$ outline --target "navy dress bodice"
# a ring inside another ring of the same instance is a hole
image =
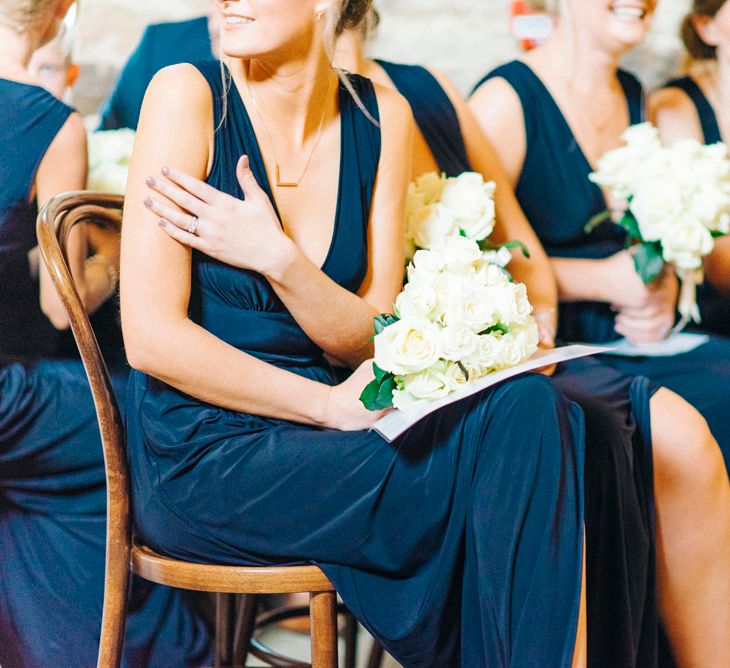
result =
[[[730,296],[721,294],[706,280],[698,289],[697,298],[702,320],[702,327],[725,336],[730,336]],[[665,87],[672,87],[681,89],[690,99],[694,105],[702,128],[704,144],[721,143],[722,137],[717,117],[711,104],[699,86],[690,76],[670,81]]]
[[[286,309],[268,282],[255,272],[233,268],[196,252],[193,258],[193,284],[190,315],[193,320],[224,341],[267,362],[297,369],[321,379],[329,368],[320,348],[309,339]],[[334,227],[329,249],[321,268],[334,282],[355,293],[367,273],[367,233],[370,207],[380,154],[380,132],[358,108],[342,84],[339,89],[341,150],[339,182]],[[222,129],[217,135],[211,171],[206,182],[219,190],[244,198],[235,173],[229,169],[244,154],[248,155],[253,173],[276,208],[271,188],[253,128],[234,84],[230,86],[230,108],[223,121],[221,105],[215,104],[215,127],[222,122]],[[372,86],[368,80],[353,75],[350,79],[371,115],[378,120],[378,110]],[[197,65],[207,76],[217,100],[222,99],[223,87],[218,62],[207,61]]]
[[[127,402],[128,449],[131,463],[134,522],[139,536],[159,552],[196,561],[231,564],[318,563],[333,583],[346,605],[405,667],[457,666],[479,668],[498,665],[570,666],[576,626],[582,543],[582,433],[579,408],[562,397],[545,377],[526,376],[434,413],[390,445],[373,431],[339,431],[223,409],[187,395],[138,371],[132,373]],[[190,318],[240,350],[292,372],[332,385],[333,375],[319,348],[307,337],[262,275],[223,265],[196,252],[193,257]],[[368,269],[367,228],[380,155],[380,132],[341,86],[339,93],[341,124],[340,174],[336,221],[323,272],[346,290],[358,290]],[[218,63],[196,63],[211,89],[214,104],[215,152],[208,183],[232,195],[242,197],[234,172],[241,153],[248,154],[256,180],[275,202],[248,114],[234,84],[229,91],[226,118],[221,125],[224,89]],[[351,83],[373,118],[379,118],[376,94],[369,80],[351,75]]]
[[[165,67],[184,62],[191,62],[213,58],[207,17],[203,16],[179,22],[168,22],[149,25],[145,30],[140,42],[120,73],[113,91],[102,107],[99,130],[112,130],[122,128],[130,128],[136,130],[143,100],[147,87],[156,73]]]
[[[0,144],[3,148],[3,158],[0,162],[0,310],[0,355],[32,355],[51,356],[55,354],[59,336],[40,308],[38,279],[31,267],[28,254],[37,245],[35,224],[38,211],[34,190],[35,176],[41,161],[51,143],[71,113],[71,109],[42,88],[0,78],[0,102],[3,112],[0,122]]]
[[[434,76],[426,68],[416,65],[408,65],[376,60],[375,62],[384,70],[400,93],[404,96],[410,105],[417,125],[424,137],[441,171],[450,178],[471,170],[457,112],[447,94]]]
[[[507,81],[519,96],[523,109],[527,151],[515,192],[522,208],[548,254],[555,257],[599,259],[623,250],[626,238],[624,230],[617,225],[603,224],[586,233],[585,227],[593,217],[606,211],[608,206],[600,187],[587,179],[593,169],[556,102],[545,85],[529,66],[520,61],[513,61],[495,69],[480,82],[499,77]],[[613,328],[615,315],[607,304],[591,302],[561,303],[559,335],[563,340],[603,342],[619,339]],[[644,121],[644,95],[639,81],[627,72],[619,71],[619,79],[626,97],[631,125]]]

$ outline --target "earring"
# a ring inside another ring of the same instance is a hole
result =
[[[325,10],[318,10],[316,14],[316,18],[318,21],[321,20],[321,19],[325,12],[323,11]]]

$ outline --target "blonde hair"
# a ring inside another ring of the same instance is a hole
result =
[[[40,19],[44,18],[48,13],[58,2],[58,0],[0,0],[0,22],[13,28],[22,31],[26,31],[32,28]]]

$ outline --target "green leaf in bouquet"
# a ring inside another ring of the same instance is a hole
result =
[[[393,392],[396,388],[396,383],[394,375],[390,373],[387,373],[379,379],[377,377],[366,386],[360,396],[360,400],[367,410],[381,410],[392,407],[392,398]]]
[[[726,236],[726,234],[718,230],[711,230],[710,233],[713,239],[714,238],[719,238],[725,236]]]
[[[607,209],[595,215],[590,218],[588,222],[584,227],[584,231],[588,234],[592,233],[593,231],[604,223],[611,220],[611,211]]]
[[[633,257],[636,270],[645,284],[655,280],[663,271],[665,264],[662,253],[662,248],[660,242],[643,242],[636,245],[636,249]]]
[[[467,234],[464,230],[460,228],[459,231],[459,235],[462,237],[467,238],[468,235]]]
[[[390,372],[388,372],[382,369],[374,362],[373,367],[375,378],[380,384]]]
[[[395,315],[391,314],[382,314],[374,318],[374,323],[375,335],[379,334],[387,327],[397,322],[398,322],[399,318]]]
[[[618,223],[624,228],[631,239],[636,239],[641,240],[642,238],[638,222],[633,213],[628,209]]]
[[[510,332],[510,327],[502,323],[498,323],[480,332],[479,331],[479,335],[484,335],[496,333],[507,334]]]
[[[512,240],[503,244],[498,248],[506,248],[510,250],[514,248],[518,248],[522,251],[523,256],[529,259],[530,255],[529,249],[525,243],[518,240]]]

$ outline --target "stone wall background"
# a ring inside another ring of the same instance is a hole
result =
[[[437,67],[450,75],[464,92],[493,66],[518,54],[517,46],[508,29],[509,0],[379,0],[377,4],[382,17],[381,26],[371,46],[371,54],[402,62],[416,62]],[[112,86],[116,75],[137,42],[146,24],[166,20],[177,20],[201,14],[211,0],[82,0],[75,49],[75,59],[81,66],[81,74],[74,96],[74,104],[84,113],[93,113]],[[679,20],[686,10],[690,0],[661,0],[651,38],[636,53],[630,54],[627,65],[641,76],[648,85],[656,85],[677,69],[681,48],[677,35]]]

